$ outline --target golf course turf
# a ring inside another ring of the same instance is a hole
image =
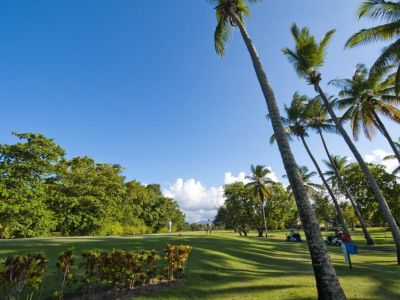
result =
[[[316,299],[315,283],[306,243],[292,243],[284,241],[286,232],[271,232],[268,239],[255,237],[255,233],[251,233],[249,237],[241,237],[229,232],[216,232],[211,235],[206,235],[202,232],[186,233],[170,235],[152,235],[129,237],[89,237],[0,240],[0,256],[44,252],[49,257],[49,268],[43,286],[41,299],[51,296],[57,287],[54,281],[55,261],[58,254],[68,248],[73,248],[78,256],[83,249],[107,249],[118,248],[126,250],[147,249],[155,249],[161,256],[167,243],[189,245],[193,247],[187,266],[186,281],[183,285],[175,286],[140,295],[135,299]],[[372,234],[377,246],[366,246],[360,231],[353,233],[353,237],[359,247],[359,254],[351,256],[354,269],[350,270],[344,259],[341,248],[336,246],[328,246],[330,255],[348,299],[400,299],[400,267],[396,263],[394,247],[391,243],[390,232],[383,229],[374,229]]]

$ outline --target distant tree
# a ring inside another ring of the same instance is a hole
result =
[[[259,207],[253,197],[253,192],[251,187],[246,186],[241,182],[236,182],[224,186],[224,192],[225,202],[223,207],[225,211],[221,210],[218,210],[225,213],[224,221],[227,228],[232,228],[240,234],[246,236],[251,228],[258,230],[259,236],[262,236],[263,230],[262,219]],[[221,216],[217,216],[216,220],[220,219]]]
[[[264,166],[260,165],[255,166],[251,165],[251,175],[245,177],[251,181],[246,185],[252,189],[253,193],[253,199],[259,200],[260,210],[262,214],[263,222],[263,229],[265,232],[265,237],[269,236],[268,235],[266,216],[265,209],[267,199],[270,197],[271,192],[270,188],[275,182],[267,176],[272,172]]]
[[[57,171],[56,175],[48,185],[48,204],[54,212],[57,220],[57,231],[59,231],[64,235],[74,235],[109,234],[123,234],[122,226],[119,222],[123,213],[122,206],[122,199],[125,193],[124,182],[124,178],[120,175],[122,171],[121,167],[117,165],[100,164],[88,157],[77,157],[67,161],[61,162],[57,167]]]
[[[369,220],[375,224],[380,225],[384,225],[386,220],[380,209],[378,204],[375,200],[374,195],[368,183],[362,175],[363,173],[357,164],[352,164],[347,167],[343,173],[343,178],[353,195],[357,197],[361,213]],[[396,178],[396,176],[387,172],[383,165],[369,164],[368,166],[374,176],[377,180],[379,185],[387,200],[389,205],[393,208],[393,215],[397,223],[400,223],[400,185]]]

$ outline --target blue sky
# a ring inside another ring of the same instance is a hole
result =
[[[273,130],[265,118],[266,107],[247,52],[238,32],[234,32],[224,59],[219,58],[213,50],[213,33],[215,26],[215,15],[212,7],[206,0],[142,1],[121,0],[41,1],[17,1],[5,0],[0,2],[0,93],[2,108],[0,135],[2,144],[13,142],[10,131],[41,132],[55,139],[68,152],[68,157],[88,155],[100,162],[118,163],[125,167],[125,176],[147,183],[157,182],[167,189],[181,177],[183,181],[192,179],[207,192],[224,184],[224,172],[231,172],[236,177],[241,171],[248,172],[250,164],[263,164],[271,167],[280,179],[284,172],[277,148],[267,143]],[[292,22],[307,26],[319,37],[331,28],[337,28],[323,71],[323,88],[333,93],[333,89],[325,86],[328,80],[338,77],[350,77],[356,64],[360,62],[370,65],[379,53],[382,45],[376,45],[344,51],[344,42],[354,32],[373,23],[357,22],[356,9],[360,1],[338,0],[293,0],[289,1],[267,0],[253,7],[253,16],[248,22],[248,30],[257,47],[280,105],[290,102],[292,94],[296,91],[314,96],[313,90],[297,77],[281,52],[282,48],[293,45],[289,32]],[[386,141],[378,136],[372,143],[362,138],[357,144],[364,156],[376,150],[390,151]],[[329,143],[335,153],[351,156],[340,137],[329,136]],[[299,164],[311,164],[300,144],[293,141],[292,147]],[[310,144],[319,160],[324,156],[318,139],[311,135]],[[393,124],[386,123],[395,138],[398,131]]]

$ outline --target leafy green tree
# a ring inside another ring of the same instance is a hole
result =
[[[122,226],[119,222],[121,215],[122,199],[125,193],[124,184],[124,179],[121,175],[122,168],[118,165],[101,164],[88,157],[77,157],[67,161],[62,161],[57,167],[57,172],[55,177],[48,185],[48,204],[54,212],[57,220],[57,231],[59,231],[64,235],[70,235],[115,234],[123,234]]]
[[[374,195],[368,183],[363,176],[363,173],[360,167],[356,164],[350,164],[343,170],[343,178],[349,188],[351,193],[357,197],[361,213],[376,225],[384,225],[386,220],[383,214],[375,200]],[[389,205],[393,208],[393,215],[397,223],[400,223],[400,200],[398,195],[400,194],[400,186],[395,176],[387,172],[383,165],[369,164],[368,166],[377,180],[379,185],[384,193]]]
[[[347,223],[354,231],[357,225],[359,225],[358,220],[352,207],[350,206],[352,205],[347,202],[342,202],[340,205]]]
[[[231,228],[238,232],[242,236],[242,232],[246,237],[251,227],[259,231],[259,236],[262,236],[263,228],[261,224],[262,220],[260,212],[253,200],[253,192],[250,186],[246,186],[241,182],[236,182],[224,186],[224,192],[225,202],[223,207],[225,211],[220,211],[225,213],[224,221],[227,228]],[[216,220],[221,219],[221,216],[217,216]]]
[[[317,92],[321,97],[334,123],[355,157],[357,161],[364,173],[372,189],[390,228],[396,247],[398,264],[400,264],[400,231],[386,200],[379,187],[377,181],[369,170],[361,155],[351,139],[345,130],[341,122],[334,111],[326,95],[320,85],[321,75],[317,69],[323,65],[326,54],[326,49],[335,31],[332,30],[325,34],[320,43],[316,42],[315,37],[311,35],[307,28],[299,29],[295,23],[291,28],[292,35],[295,42],[295,49],[292,50],[288,48],[283,49],[283,53],[288,57],[298,75],[306,80]]]
[[[45,182],[50,179],[53,175],[55,164],[64,156],[64,150],[42,134],[24,133],[13,133],[20,141],[15,144],[11,145],[4,144],[0,146],[0,230],[2,238],[15,238],[45,236],[49,234],[54,227],[53,215],[50,209],[47,207],[45,199],[46,195]]]
[[[270,188],[270,195],[266,204],[266,210],[268,223],[268,227],[274,230],[280,229],[284,229],[286,227],[291,227],[297,223],[298,213],[295,201],[291,193],[287,193],[287,192],[281,183],[274,183]]]
[[[385,47],[380,55],[373,65],[370,71],[371,77],[379,76],[392,68],[396,68],[395,79],[396,92],[399,93],[400,89],[400,41],[398,33],[400,29],[400,1],[371,0],[363,1],[358,10],[358,14],[359,18],[369,18],[373,20],[379,19],[387,22],[387,23],[370,28],[361,30],[350,37],[346,43],[346,47],[353,47],[373,42],[388,41],[392,43],[390,45]]]
[[[265,237],[269,236],[268,235],[266,216],[265,209],[266,201],[269,197],[271,192],[270,188],[275,182],[267,176],[272,172],[264,166],[260,165],[255,166],[251,164],[251,175],[245,178],[251,181],[246,185],[252,189],[253,193],[253,198],[258,200],[260,205],[260,210],[262,214],[263,220],[263,224],[265,233]]]
[[[371,140],[375,134],[375,129],[377,129],[382,133],[389,143],[397,159],[400,164],[400,154],[394,142],[381,119],[379,115],[383,115],[395,122],[400,123],[400,111],[396,106],[399,102],[399,98],[395,95],[391,80],[380,81],[380,77],[368,77],[368,70],[363,64],[358,64],[351,79],[336,79],[329,82],[332,85],[340,88],[339,96],[342,98],[337,101],[338,108],[346,110],[341,120],[350,120],[350,124],[353,134],[354,139],[358,140],[361,127],[366,137]]]
[[[335,208],[324,193],[320,192],[317,192],[314,197],[314,201],[313,206],[314,209],[319,222],[325,224],[325,228],[328,228],[327,224],[331,224],[332,226],[332,222],[336,217]]]

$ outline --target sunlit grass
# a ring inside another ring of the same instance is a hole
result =
[[[307,299],[316,298],[315,284],[306,243],[291,243],[284,241],[286,232],[272,232],[268,239],[255,237],[255,233],[246,238],[230,233],[214,233],[210,236],[201,233],[185,233],[181,235],[154,235],[139,237],[88,237],[14,240],[0,241],[0,256],[38,252],[44,252],[49,258],[50,269],[46,279],[43,295],[50,295],[56,288],[54,284],[54,264],[58,253],[67,248],[73,247],[77,253],[85,249],[95,248],[102,249],[122,248],[126,250],[143,249],[156,249],[161,255],[166,243],[191,245],[193,250],[188,263],[187,280],[184,286],[163,289],[157,292],[141,295],[138,299],[290,299]],[[363,241],[361,232],[356,232],[353,236],[360,248],[360,254],[352,256],[353,270],[345,263],[340,247],[330,246],[329,251],[343,287],[349,299],[400,299],[400,267],[396,265],[394,246],[391,242],[389,231],[378,229],[371,231],[378,245],[370,250]]]

